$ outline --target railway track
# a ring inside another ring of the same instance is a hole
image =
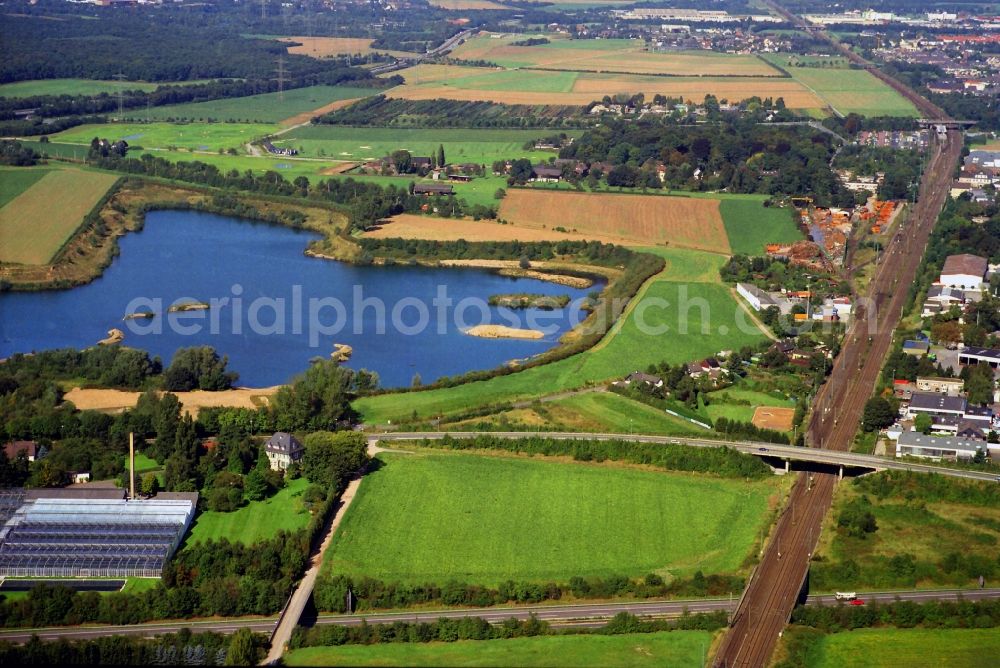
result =
[[[958,130],[949,130],[944,140],[933,144],[932,156],[923,175],[918,199],[906,224],[901,227],[883,253],[880,266],[871,282],[868,303],[858,310],[831,373],[815,401],[808,431],[810,446],[843,451],[849,450],[862,416],[864,405],[873,392],[919,265],[931,233],[946,200],[951,175],[962,151],[962,136]],[[809,563],[838,481],[832,474],[800,475],[771,536],[759,566],[752,575],[713,663],[717,666],[765,666],[802,591],[808,572]],[[906,97],[929,119],[948,121],[943,111],[862,59],[822,31],[814,29],[770,0],[765,3],[794,23],[832,42],[839,50]]]

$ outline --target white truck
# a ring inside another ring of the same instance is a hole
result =
[[[857,596],[856,592],[835,592],[835,600],[847,601],[856,600]]]

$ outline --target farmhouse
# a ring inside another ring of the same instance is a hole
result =
[[[434,196],[450,195],[454,194],[453,186],[448,184],[415,184],[413,192],[414,195]]]
[[[300,460],[304,452],[304,447],[294,436],[285,432],[275,432],[265,445],[265,450],[272,470],[286,470],[292,463]]]
[[[8,460],[13,460],[18,457],[19,453],[24,452],[28,462],[33,462],[44,457],[47,452],[45,446],[40,446],[34,441],[21,440],[7,443],[2,447]]]
[[[275,147],[270,140],[264,140],[262,143],[263,148],[270,153],[275,155],[290,156],[295,156],[298,152],[296,149],[288,147]]]
[[[558,182],[562,177],[562,171],[559,167],[544,165],[539,165],[532,168],[532,181],[549,182]]]
[[[965,290],[982,290],[984,280],[989,268],[987,258],[969,254],[947,256],[938,283],[940,285]]]
[[[935,437],[912,431],[904,431],[900,435],[896,445],[896,457],[908,456],[933,459],[970,460],[976,455],[977,451],[987,449],[987,444],[978,440],[955,437]]]
[[[636,371],[628,375],[625,380],[625,384],[630,385],[634,383],[637,385],[641,384],[653,387],[661,387],[663,384],[663,380],[657,376]]]

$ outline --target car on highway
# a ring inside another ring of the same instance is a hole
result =
[[[769,450],[768,448],[764,447],[759,447],[758,450],[760,452],[768,452]]]
[[[861,599],[859,599],[855,598],[849,602],[849,605],[856,606],[862,606],[866,603]]]

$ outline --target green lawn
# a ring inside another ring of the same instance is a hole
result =
[[[366,477],[323,563],[327,571],[394,581],[443,583],[451,579],[494,586],[508,579],[523,581],[565,581],[574,576],[642,575],[651,572],[667,575],[738,572],[767,516],[768,499],[776,490],[777,479],[751,483],[608,466],[421,451],[415,454],[382,454],[384,466]]]
[[[798,241],[804,238],[798,228],[791,208],[769,207],[762,206],[765,196],[750,195],[721,197],[720,211],[733,254],[763,255],[765,246],[769,243],[785,243]]]
[[[759,330],[740,327],[738,323],[749,323],[725,286],[720,284],[654,280],[640,297],[641,305],[619,321],[609,334],[594,348],[562,360],[517,373],[449,388],[412,393],[388,394],[359,399],[355,404],[366,422],[375,423],[409,418],[414,413],[424,417],[467,409],[477,406],[579,387],[590,381],[601,381],[620,377],[637,369],[644,369],[651,363],[667,361],[673,364],[692,361],[725,349],[736,349],[759,342],[763,337]],[[647,326],[645,330],[639,328],[639,319]]]
[[[747,422],[752,421],[756,406],[770,406],[794,408],[794,402],[757,391],[731,388],[709,394],[711,402],[708,406],[701,406],[699,411],[714,421],[721,417]],[[745,400],[750,401],[749,405],[737,403]]]
[[[225,538],[231,541],[247,544],[274,537],[278,530],[294,531],[307,526],[311,514],[302,506],[301,497],[308,484],[307,479],[299,478],[289,482],[287,486],[270,498],[260,502],[252,502],[236,511],[228,513],[209,511],[201,512],[194,520],[187,540],[192,543],[212,539],[217,540]]]
[[[322,85],[288,90],[282,94],[272,93],[244,97],[221,99],[204,102],[156,107],[131,109],[125,113],[127,119],[143,121],[147,119],[158,120],[179,119],[275,123],[299,114],[316,110],[335,101],[366,97],[378,93],[378,89]]]
[[[995,666],[1000,652],[1000,629],[903,629],[887,628],[883,629],[863,629],[832,634],[823,637],[809,653],[808,664],[813,668],[839,668],[846,666],[861,668],[894,668],[898,666],[936,668],[959,667],[966,668]]]
[[[526,157],[540,162],[556,155],[554,151],[524,150],[524,144],[550,134],[540,130],[470,129],[425,129],[357,128],[323,125],[313,125],[299,128],[281,137],[277,145],[286,145],[300,148],[304,156],[351,160],[364,160],[381,158],[403,148],[414,155],[430,156],[435,154],[439,146],[443,146],[447,161],[454,163],[471,162],[490,166],[493,161]]]
[[[672,416],[664,411],[615,393],[587,393],[573,396],[544,404],[544,408],[557,411],[552,415],[557,419],[567,414],[566,427],[579,428],[584,431],[592,431],[689,436],[706,436],[706,430],[680,418]],[[580,420],[580,424],[571,421],[574,419]]]
[[[240,148],[243,144],[277,130],[276,125],[232,123],[176,123],[155,122],[149,123],[116,123],[100,125],[85,125],[76,127],[51,136],[52,141],[64,143],[89,145],[94,136],[111,140],[124,139],[133,145],[139,145],[146,149],[174,147],[190,151],[216,151],[221,148]],[[194,159],[191,155],[181,159]]]
[[[574,666],[613,666],[623,668],[636,668],[648,666],[694,667],[703,665],[703,656],[712,641],[712,634],[704,631],[675,631],[648,634],[547,636],[484,641],[462,641],[451,643],[397,643],[332,647],[316,647],[294,650],[284,655],[284,663],[291,666],[497,666],[504,665],[531,668]]]
[[[120,90],[134,90],[153,91],[161,84],[125,81],[110,81],[79,79],[47,79],[15,82],[0,85],[0,97],[20,98],[44,95],[97,95],[101,93],[116,93]]]
[[[48,168],[0,167],[0,208],[24,192],[50,171]]]

